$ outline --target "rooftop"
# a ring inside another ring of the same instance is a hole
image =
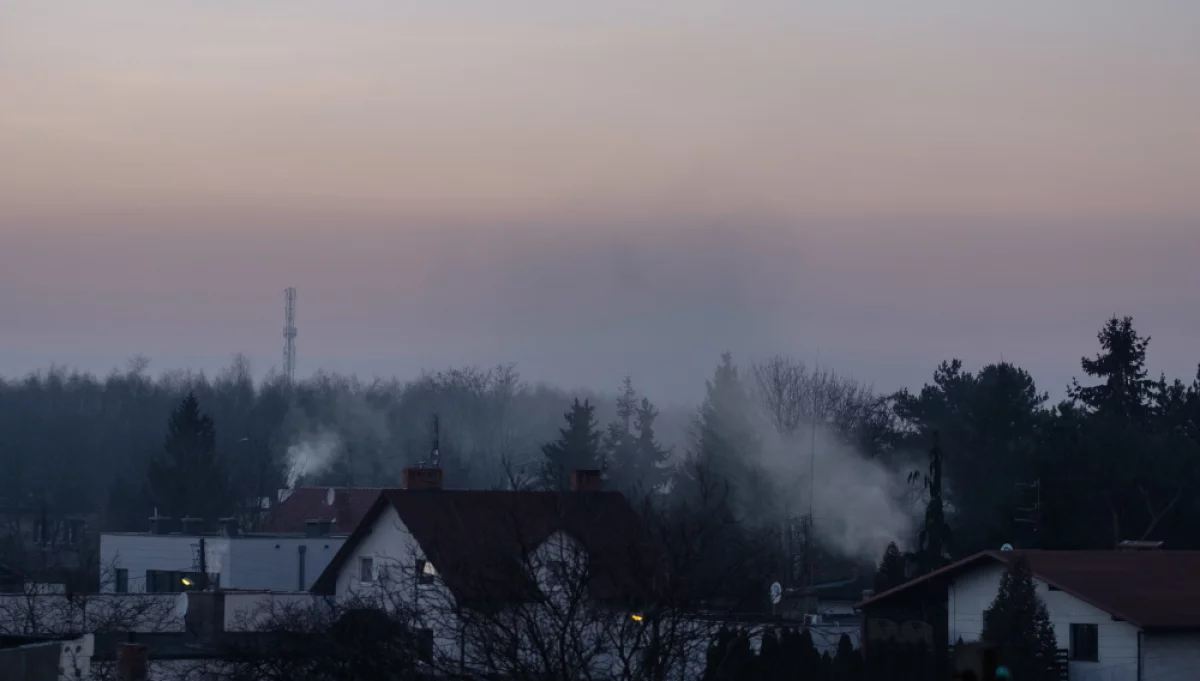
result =
[[[1131,551],[1054,551],[1023,550],[1019,551],[985,551],[858,603],[859,608],[868,608],[915,585],[953,578],[957,574],[989,564],[1011,565],[1021,556],[1025,557],[1034,577],[1099,609],[1118,619],[1144,629],[1200,629],[1200,551],[1137,550]]]

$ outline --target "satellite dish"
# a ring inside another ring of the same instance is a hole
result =
[[[769,592],[772,605],[780,603],[783,593],[782,585],[778,582],[773,582],[770,586]]]
[[[1001,548],[1000,550],[1005,552],[1014,550],[1014,547],[1010,544],[1009,543],[1005,543]]]

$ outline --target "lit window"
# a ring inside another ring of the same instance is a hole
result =
[[[375,582],[375,574],[373,558],[369,557],[362,557],[359,564],[360,570],[359,578],[361,582]]]

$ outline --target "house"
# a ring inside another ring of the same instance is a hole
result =
[[[1069,680],[1074,681],[1135,681],[1194,677],[1200,664],[1200,552],[1149,550],[1088,551],[1022,551],[985,551],[860,602],[866,648],[889,641],[922,642],[941,652],[959,640],[969,643],[979,640],[985,611],[996,596],[1002,575],[1018,557],[1025,557],[1033,576],[1038,597],[1044,601],[1060,647],[1067,650]]]
[[[441,469],[405,469],[405,488],[384,490],[314,584],[311,592],[342,602],[360,602],[389,610],[410,612],[415,626],[431,639],[439,655],[492,669],[505,664],[489,657],[499,649],[519,645],[517,638],[500,643],[497,628],[534,628],[563,615],[571,607],[555,608],[560,599],[585,598],[595,625],[609,615],[615,622],[640,621],[637,608],[649,602],[656,572],[661,566],[639,515],[621,493],[601,490],[599,471],[574,471],[571,492],[454,490],[443,489]],[[585,585],[586,595],[575,592],[576,585]],[[518,626],[516,618],[532,617]]]
[[[179,524],[160,517],[152,519],[150,531],[143,533],[105,533],[100,536],[101,593],[176,593],[204,586],[202,571],[208,574],[207,585],[211,588],[290,591],[307,591],[345,542],[346,536],[335,532],[329,520],[315,519],[307,521],[305,532],[242,533],[234,519],[222,520],[220,531],[212,531],[199,519],[184,519]]]
[[[279,490],[277,497],[278,501],[265,514],[262,531],[274,533],[304,533],[309,522],[314,520],[329,521],[333,535],[348,535],[353,532],[384,488],[346,487],[301,487]]]
[[[26,497],[14,497],[0,498],[0,564],[23,574],[38,574],[44,579],[48,573],[63,574],[81,568],[94,558],[95,536],[91,529],[95,524],[95,514],[70,512],[43,496],[31,495]]]

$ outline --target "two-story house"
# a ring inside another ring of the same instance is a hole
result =
[[[647,605],[660,564],[640,517],[621,493],[601,490],[599,471],[575,471],[569,492],[455,490],[443,489],[441,469],[407,469],[404,489],[384,490],[311,589],[341,602],[356,602],[403,614],[432,640],[428,657],[501,673],[516,665],[537,666],[554,646],[589,649],[588,655],[575,655],[579,664],[591,667],[616,664],[616,658],[630,655],[646,633],[638,631],[641,607]]]

